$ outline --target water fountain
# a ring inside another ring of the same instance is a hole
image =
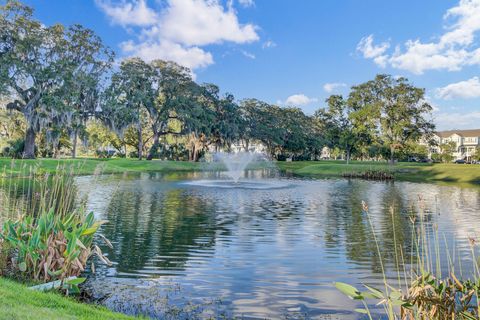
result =
[[[215,153],[213,159],[224,164],[226,170],[222,172],[222,175],[228,179],[204,180],[198,180],[186,182],[185,184],[199,186],[217,188],[225,188],[230,189],[234,188],[239,189],[271,189],[284,188],[290,186],[288,183],[282,182],[277,179],[271,179],[263,178],[259,179],[245,178],[245,172],[247,169],[248,165],[257,160],[265,158],[261,154],[248,152],[226,153],[223,152],[219,153]],[[271,168],[271,163],[264,161],[265,168]]]
[[[229,178],[233,180],[234,183],[238,183],[240,179],[244,174],[247,167],[255,158],[256,154],[248,152],[239,152],[237,153],[216,153],[214,157],[219,160],[224,164],[227,169],[225,173]]]

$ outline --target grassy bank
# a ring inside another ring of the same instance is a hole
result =
[[[196,163],[181,161],[161,161],[155,160],[151,161],[131,159],[47,159],[25,160],[13,160],[6,158],[0,158],[0,169],[6,168],[7,174],[25,172],[24,167],[34,166],[38,166],[39,169],[49,173],[54,173],[58,165],[62,164],[78,166],[75,170],[75,174],[85,175],[94,173],[97,168],[101,168],[102,173],[144,172],[159,172],[182,171],[190,171],[201,170],[204,166],[200,163]]]
[[[399,163],[393,166],[383,162],[367,162],[353,161],[348,165],[343,161],[300,161],[296,162],[275,162],[280,170],[302,176],[321,177],[340,177],[347,173],[375,170],[388,172],[393,174],[396,180],[420,182],[447,182],[465,184],[480,184],[480,165],[450,164],[408,163]],[[6,168],[7,173],[14,173],[25,172],[24,167],[34,165],[47,172],[53,173],[59,164],[73,164],[79,167],[74,171],[79,174],[92,174],[100,166],[102,173],[143,172],[156,172],[193,171],[220,168],[202,163],[196,163],[177,161],[163,161],[155,160],[151,161],[130,159],[61,159],[15,160],[0,158],[0,169]]]
[[[282,170],[298,175],[320,177],[324,176],[337,177],[350,172],[364,172],[370,170],[374,170],[390,172],[394,176],[396,180],[419,182],[453,182],[463,184],[480,184],[480,165],[453,164],[449,164],[438,163],[434,164],[424,163],[399,163],[392,166],[383,162],[364,162],[354,161],[347,166],[345,162],[337,161],[322,161],[318,162],[306,161],[300,162],[287,162],[277,163],[278,167]]]
[[[79,303],[69,298],[64,297],[56,293],[45,293],[33,291],[22,285],[0,277],[0,319],[7,319],[12,320],[17,319],[21,320],[34,319],[56,319],[60,320],[73,319],[97,320],[104,319],[134,319],[121,314],[112,312],[105,308]]]

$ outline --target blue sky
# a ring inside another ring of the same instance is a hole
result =
[[[372,79],[379,72],[405,76],[418,86],[426,87],[428,99],[435,108],[434,117],[439,129],[480,128],[480,0],[424,0],[420,1],[402,0],[393,1],[375,0],[25,0],[36,9],[36,17],[46,24],[58,22],[66,24],[80,23],[96,31],[117,54],[119,58],[138,55],[147,60],[158,58],[174,60],[192,68],[197,81],[217,83],[224,92],[231,92],[239,99],[253,97],[273,103],[296,105],[311,113],[323,106],[325,98],[332,94],[347,94],[350,86]]]

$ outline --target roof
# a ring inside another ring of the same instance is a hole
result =
[[[461,135],[459,136],[466,137],[480,137],[480,129],[473,129],[469,130],[458,130],[442,131],[436,132],[437,135],[442,138],[446,138],[451,136],[454,134]]]

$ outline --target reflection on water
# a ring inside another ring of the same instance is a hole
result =
[[[352,310],[359,306],[332,287],[333,280],[356,284],[366,283],[381,287],[382,276],[379,258],[367,216],[361,210],[361,200],[367,201],[389,278],[396,279],[394,241],[401,244],[405,261],[409,262],[415,247],[412,241],[411,217],[418,214],[418,205],[425,206],[426,227],[432,232],[437,228],[445,238],[441,245],[456,249],[457,254],[470,252],[467,236],[477,236],[480,229],[480,190],[435,185],[400,182],[390,183],[355,180],[307,180],[283,177],[269,177],[269,181],[289,186],[275,189],[223,188],[205,187],[192,181],[219,178],[212,173],[106,176],[93,183],[92,177],[78,177],[79,192],[88,195],[88,205],[99,217],[110,221],[101,231],[114,244],[114,249],[102,248],[114,263],[113,267],[99,266],[88,282],[92,293],[110,308],[129,313],[140,313],[159,318],[184,319],[212,317],[279,318],[360,319]],[[259,178],[265,172],[248,172],[248,179]],[[467,274],[472,261],[463,261],[462,266]],[[442,260],[444,271],[448,262]]]

